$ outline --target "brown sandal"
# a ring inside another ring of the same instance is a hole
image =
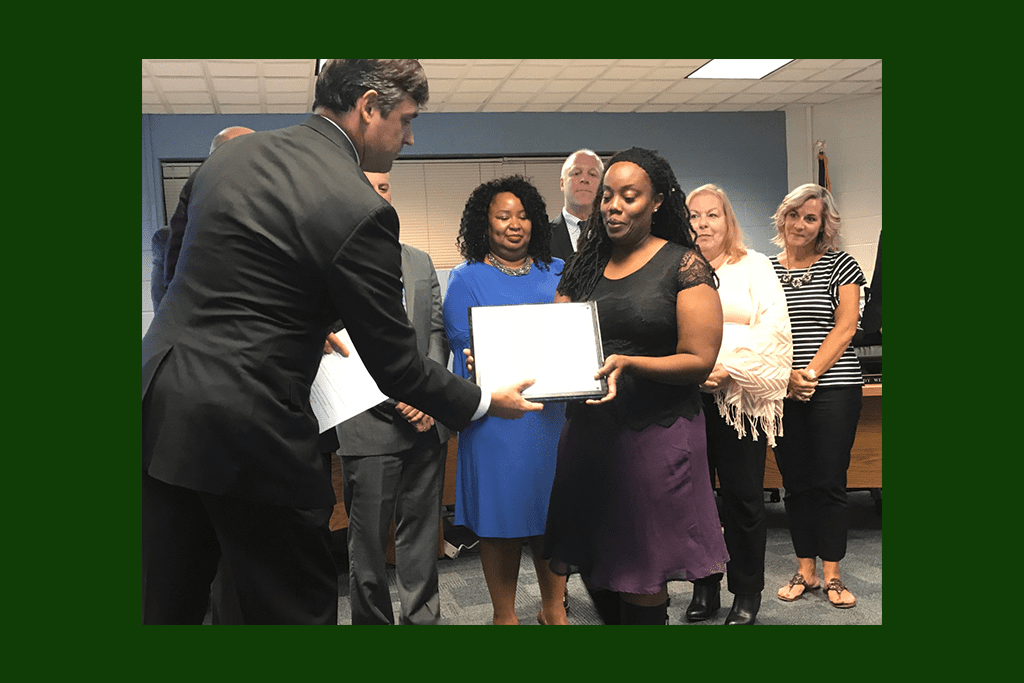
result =
[[[837,591],[837,597],[840,597],[842,592],[845,591],[850,592],[839,578],[833,578],[827,582],[825,589],[825,596],[833,607],[841,609],[846,609],[855,607],[856,603],[856,599],[855,595],[853,603],[839,603],[831,601],[827,594],[832,591]]]
[[[809,585],[800,572],[796,572],[790,580],[787,587],[791,588],[797,585],[801,585],[805,588],[797,597],[787,598],[777,594],[777,597],[781,600],[787,602],[793,602],[801,598],[808,590],[815,590],[819,588],[821,584]]]

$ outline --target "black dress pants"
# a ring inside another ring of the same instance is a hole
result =
[[[784,435],[778,438],[774,452],[785,490],[784,498],[794,549],[798,558],[815,558],[835,562],[842,560],[846,553],[848,521],[846,482],[851,453],[862,404],[862,386],[819,387],[809,402],[787,399],[784,404]]]
[[[720,516],[725,532],[725,539],[730,558],[727,564],[728,590],[734,594],[756,594],[764,589],[765,556],[767,527],[763,488],[767,442],[766,434],[760,433],[756,442],[752,435],[752,425],[747,421],[745,437],[741,438],[720,414],[713,395],[702,393],[706,425],[708,462],[713,484],[716,471],[719,479]]]
[[[143,624],[202,624],[210,597],[211,584],[222,556],[231,571],[231,589],[243,624],[337,624],[338,594],[337,573],[331,549],[328,523],[333,508],[298,509],[269,505],[195,491],[161,482],[144,473],[142,484],[142,514]]]

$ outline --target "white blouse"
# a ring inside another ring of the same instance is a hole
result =
[[[724,319],[723,341],[717,361],[729,373],[731,380],[713,391],[720,413],[742,438],[746,432],[744,416],[750,419],[753,438],[757,441],[759,429],[767,435],[769,445],[775,447],[775,436],[782,436],[783,400],[786,394],[792,365],[793,348],[791,327],[785,295],[769,259],[764,255],[750,249],[737,263],[725,263],[716,270],[720,282],[719,291]]]

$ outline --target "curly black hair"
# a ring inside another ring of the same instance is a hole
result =
[[[551,231],[544,200],[540,193],[527,179],[519,174],[487,181],[474,189],[467,201],[461,220],[457,243],[461,255],[468,261],[483,261],[490,250],[489,235],[489,208],[495,196],[504,192],[510,192],[520,200],[531,223],[531,235],[527,252],[539,266],[546,269],[551,262]]]
[[[689,221],[689,211],[685,203],[685,196],[668,161],[654,151],[641,148],[634,147],[614,155],[609,161],[605,169],[605,176],[616,162],[631,162],[639,166],[647,173],[655,193],[665,196],[659,211],[652,214],[651,235],[691,248],[700,254],[700,250],[696,243],[696,234]],[[558,292],[576,301],[587,300],[602,275],[611,255],[613,245],[607,233],[601,208],[603,193],[599,191],[595,197],[590,218],[586,223],[581,235],[578,253],[566,266],[558,287]]]

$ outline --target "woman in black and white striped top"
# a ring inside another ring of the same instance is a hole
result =
[[[851,343],[859,318],[860,287],[867,283],[854,257],[837,249],[840,218],[830,191],[817,184],[804,184],[788,194],[773,217],[778,233],[773,240],[784,251],[770,259],[786,295],[793,336],[794,358],[787,397],[784,403],[783,432],[773,449],[785,489],[785,502],[798,568],[788,585],[778,590],[778,598],[791,603],[806,591],[820,587],[816,565],[820,556],[827,600],[837,608],[852,608],[857,600],[840,579],[839,562],[845,557],[847,541],[846,474],[861,408],[863,378]]]

